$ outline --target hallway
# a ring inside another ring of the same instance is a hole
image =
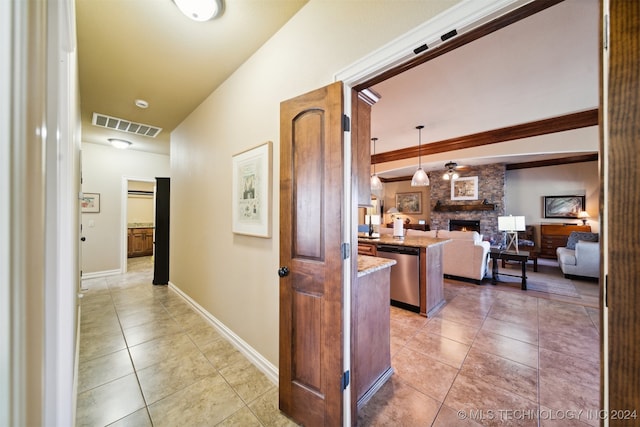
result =
[[[446,307],[430,319],[391,307],[391,350],[394,375],[361,411],[358,422],[362,426],[476,426],[480,425],[583,426],[600,424],[595,414],[599,404],[599,333],[597,304],[598,286],[592,282],[572,281],[581,296],[576,298],[558,297],[508,286],[477,285],[445,280]],[[84,280],[83,287],[77,421],[77,426],[295,426],[277,410],[278,389],[178,295],[165,286],[152,286],[151,258],[135,258],[130,261],[128,274]],[[541,274],[553,278],[560,274],[556,266],[540,266]]]

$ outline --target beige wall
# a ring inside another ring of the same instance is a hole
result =
[[[399,193],[421,192],[422,213],[418,214],[405,214],[407,213],[396,214],[396,217],[401,217],[402,219],[409,218],[412,224],[418,224],[419,219],[425,220],[426,224],[430,223],[431,202],[430,201],[430,187],[411,187],[411,181],[401,181],[397,182],[389,182],[384,184],[384,201],[385,223],[391,223],[391,215],[385,213],[391,208],[396,206],[396,194]]]
[[[100,193],[100,213],[82,213],[83,234],[87,239],[82,245],[82,267],[83,273],[96,273],[121,269],[121,253],[123,234],[121,236],[122,218],[122,181],[123,177],[150,179],[170,176],[169,156],[130,150],[119,150],[110,146],[88,143],[82,143],[82,158],[83,192]]]
[[[279,259],[279,105],[282,101],[331,83],[335,73],[457,2],[457,0],[418,2],[412,1],[392,2],[362,1],[345,2],[312,0],[219,88],[213,93],[171,134],[172,201],[171,206],[171,251],[170,280],[274,365],[278,365],[278,280],[276,272]],[[231,155],[269,140],[273,142],[273,238],[267,239],[236,235],[231,232]]]
[[[565,195],[586,195],[586,209],[591,217],[588,222],[594,232],[599,232],[599,197],[600,189],[598,161],[581,163],[514,170],[507,170],[505,178],[505,214],[524,215],[527,224],[538,225],[542,222],[553,223],[560,223],[567,222],[578,223],[578,220],[568,221],[561,219],[544,218],[543,201],[544,196]],[[539,225],[535,230],[539,235]]]

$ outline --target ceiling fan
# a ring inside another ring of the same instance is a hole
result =
[[[459,175],[456,171],[456,169],[461,168],[463,168],[463,166],[458,167],[457,163],[451,161],[445,164],[446,172],[444,173],[442,178],[445,180],[451,180],[458,179]]]

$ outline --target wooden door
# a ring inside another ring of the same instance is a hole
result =
[[[162,177],[156,177],[155,210],[154,272],[153,285],[166,285],[169,281],[169,270],[170,254],[169,250],[170,244],[170,178]]]
[[[609,426],[640,426],[640,245],[638,237],[640,233],[640,168],[640,149],[640,99],[640,3],[636,1],[612,0],[609,4],[609,18],[608,65],[605,57],[604,66],[608,71],[608,83],[603,93],[606,102],[601,109],[601,115],[607,118],[603,130],[603,146],[601,150],[606,167],[601,168],[603,176],[602,187],[605,192],[602,229],[607,251],[603,255],[606,267],[604,280],[605,286],[608,322],[607,334],[602,334],[608,345],[608,377],[602,372],[603,391],[608,393]]]
[[[343,102],[342,83],[338,82],[282,103],[280,114],[280,162],[280,311],[279,382],[279,407],[284,413],[305,426],[337,426],[342,424],[343,407],[341,382],[343,370],[343,290],[341,246],[342,242],[343,154],[342,106]]]

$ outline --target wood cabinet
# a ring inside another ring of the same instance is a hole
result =
[[[371,206],[371,189],[370,185],[371,165],[371,136],[370,132],[371,110],[372,102],[368,99],[359,93],[355,93],[351,100],[355,107],[352,109],[354,126],[353,127],[352,144],[356,145],[352,149],[352,180],[355,184],[353,190],[356,194],[356,198],[359,206]]]
[[[154,228],[128,228],[128,258],[153,255],[153,238]]]
[[[571,232],[575,231],[584,232],[590,232],[592,228],[588,225],[558,224],[541,224],[541,241],[539,257],[557,259],[556,248],[566,246],[567,240]]]
[[[377,249],[375,244],[360,243],[359,241],[358,246],[358,254],[361,255],[365,255],[376,256],[377,254]]]

